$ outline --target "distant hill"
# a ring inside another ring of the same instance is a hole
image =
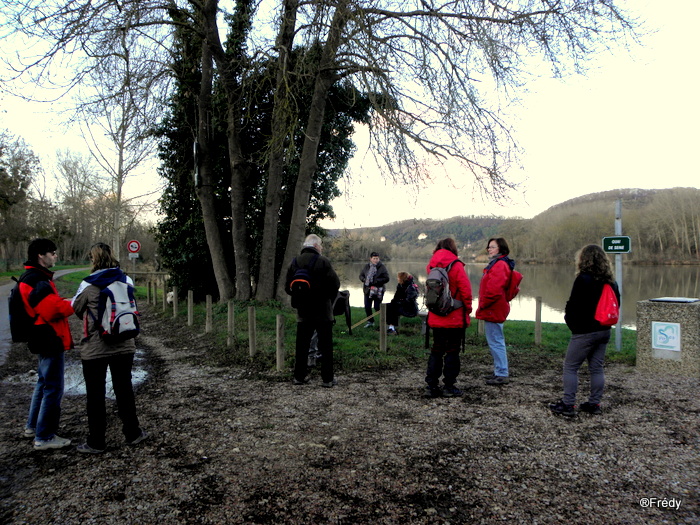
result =
[[[389,256],[402,258],[408,255],[429,253],[439,239],[450,236],[455,239],[464,258],[473,258],[482,254],[487,238],[503,235],[508,241],[512,252],[517,254],[521,261],[570,262],[577,249],[588,243],[600,243],[604,236],[614,235],[614,204],[619,198],[622,202],[623,214],[623,235],[631,236],[633,251],[625,258],[626,262],[652,262],[697,263],[700,259],[700,190],[696,188],[678,188],[654,190],[636,188],[593,193],[565,201],[549,208],[531,219],[514,219],[495,216],[458,216],[442,220],[404,220],[375,227],[329,231],[332,236],[345,237],[351,242],[361,242],[365,251],[368,246],[376,246]]]

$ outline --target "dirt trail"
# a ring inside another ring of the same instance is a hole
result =
[[[106,453],[85,458],[74,450],[34,452],[29,441],[20,437],[31,390],[29,383],[5,381],[0,384],[3,424],[0,433],[0,523],[159,523],[163,524],[280,523],[319,524],[528,523],[683,524],[700,522],[700,405],[697,379],[646,376],[625,365],[608,366],[604,415],[566,419],[551,415],[545,405],[559,395],[561,363],[533,356],[513,362],[514,380],[504,388],[489,387],[483,384],[484,362],[463,362],[460,384],[466,392],[462,399],[422,399],[422,368],[376,373],[338,374],[339,385],[332,389],[320,388],[320,379],[300,388],[274,378],[257,379],[242,369],[215,369],[191,364],[204,344],[181,327],[158,323],[145,314],[145,334],[140,343],[148,354],[150,376],[137,392],[138,414],[152,438],[133,449],[122,444],[117,417],[111,418]],[[68,396],[64,402],[61,434],[81,443],[87,431],[83,396]],[[31,358],[14,349],[2,371],[3,377],[14,376],[31,368]],[[657,498],[651,507],[642,506],[643,498]],[[680,500],[679,510],[667,505]],[[588,388],[584,373],[581,389]]]

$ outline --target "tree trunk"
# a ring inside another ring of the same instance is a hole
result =
[[[320,62],[311,103],[310,110],[301,157],[299,173],[295,189],[293,208],[289,235],[285,251],[282,272],[288,267],[296,253],[300,250],[306,231],[306,223],[312,183],[317,167],[317,155],[324,118],[328,92],[335,79],[335,70],[334,63],[342,32],[347,22],[347,1],[339,3],[330,27],[328,39],[324,47],[322,58]],[[277,289],[277,297],[281,302],[286,297],[283,287],[283,280],[279,279]]]
[[[275,269],[279,216],[284,168],[284,151],[288,135],[289,113],[288,81],[287,77],[289,53],[292,49],[298,4],[298,0],[286,0],[281,26],[277,41],[278,55],[278,65],[272,123],[272,139],[265,206],[264,228],[256,294],[256,300],[265,301],[273,298],[277,276]]]
[[[213,61],[211,51],[205,39],[202,46],[202,75],[199,99],[198,133],[199,151],[199,157],[195,159],[201,182],[201,187],[196,190],[202,209],[205,232],[219,293],[219,302],[225,302],[232,298],[234,293],[234,285],[231,279],[224,252],[219,223],[216,216],[214,190],[211,169],[211,164],[209,142],[210,135],[209,122],[211,103],[213,71]]]
[[[203,28],[206,43],[211,58],[216,61],[225,89],[228,102],[227,122],[228,126],[227,134],[230,165],[232,236],[236,277],[235,296],[237,300],[248,300],[251,296],[251,282],[247,246],[247,229],[245,223],[245,211],[244,188],[248,164],[243,154],[238,135],[238,121],[239,91],[235,74],[229,58],[223,48],[219,35],[217,21],[218,0],[206,0],[203,5]]]

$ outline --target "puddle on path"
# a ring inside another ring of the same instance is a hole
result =
[[[64,376],[65,380],[64,395],[84,395],[86,394],[81,361],[67,363]],[[132,385],[135,387],[144,382],[148,374],[145,368],[146,360],[144,351],[137,349],[134,358],[134,364],[132,370]],[[35,384],[36,380],[36,371],[33,370],[24,374],[7,378],[4,382],[18,382],[22,383]],[[115,399],[112,386],[111,375],[108,368],[107,374],[106,397],[109,399]]]

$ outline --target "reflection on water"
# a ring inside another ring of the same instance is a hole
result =
[[[64,395],[84,395],[86,394],[81,362],[79,361],[72,361],[66,364]],[[145,368],[145,355],[143,351],[137,349],[134,360],[134,365],[132,371],[132,383],[134,387],[144,382],[148,374]],[[23,382],[34,384],[36,383],[36,371],[8,378],[6,381],[11,382]],[[111,375],[108,368],[106,380],[106,397],[109,399],[115,399],[112,384]]]
[[[686,297],[700,297],[700,267],[696,266],[625,266],[623,270],[622,289],[622,322],[625,327],[636,327],[636,305],[638,301],[667,296]],[[536,313],[536,297],[542,297],[542,322],[564,323],[564,309],[573,283],[575,269],[573,265],[517,265],[518,269],[524,276],[519,296],[511,303],[511,312],[509,319],[534,321]],[[350,290],[350,302],[352,306],[363,307],[362,284],[359,280],[359,275],[366,262],[337,264],[334,265],[341,279],[341,288]],[[407,271],[416,277],[422,293],[426,277],[425,268],[427,261],[421,262],[390,261],[385,263],[391,276],[384,302],[391,301],[396,287],[396,274],[400,271]],[[466,267],[473,290],[475,311],[477,305],[478,289],[484,265],[469,263]]]

